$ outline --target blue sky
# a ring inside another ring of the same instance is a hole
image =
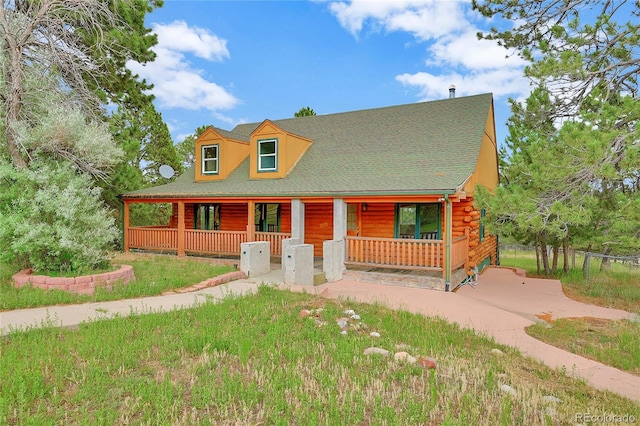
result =
[[[240,123],[292,117],[301,107],[310,106],[318,115],[447,98],[449,85],[455,84],[457,96],[493,92],[499,144],[506,135],[505,122],[509,116],[508,98],[524,98],[530,90],[529,83],[522,75],[523,62],[491,41],[477,41],[475,33],[493,26],[510,26],[510,22],[492,22],[471,11],[470,1],[429,0],[415,1],[195,1],[165,0],[165,5],[147,16],[147,25],[158,35],[157,60],[143,67],[131,62],[130,68],[155,86],[156,105],[168,125],[175,143],[194,132],[198,126],[209,124],[229,130]]]

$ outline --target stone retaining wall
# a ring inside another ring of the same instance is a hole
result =
[[[13,276],[14,286],[18,288],[28,285],[46,290],[51,290],[55,289],[67,291],[71,293],[93,295],[96,287],[103,287],[111,289],[113,284],[120,282],[125,284],[136,279],[131,265],[122,265],[119,270],[100,274],[75,277],[53,277],[42,275],[33,275],[32,269],[26,269],[22,270]]]

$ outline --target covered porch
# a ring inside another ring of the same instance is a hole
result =
[[[301,199],[275,200],[222,200],[222,219],[211,225],[211,229],[193,229],[198,219],[193,207],[205,202],[211,205],[221,200],[161,200],[173,204],[174,214],[168,225],[156,226],[131,226],[129,222],[129,208],[131,203],[137,201],[124,200],[124,225],[123,234],[124,250],[139,250],[175,253],[179,256],[190,255],[200,255],[226,257],[240,257],[242,243],[260,241],[270,241],[270,255],[274,258],[281,258],[286,240],[293,239],[301,243],[314,244],[316,259],[324,258],[323,241],[340,241],[343,246],[344,269],[356,271],[374,270],[404,272],[404,274],[417,274],[429,278],[429,282],[438,282],[433,287],[449,289],[451,283],[458,285],[467,276],[469,253],[469,235],[451,236],[450,204],[431,202],[438,212],[437,220],[440,224],[436,232],[425,233],[420,227],[416,227],[416,238],[410,238],[397,223],[394,227],[394,215],[398,216],[398,210],[393,203],[367,200],[368,206],[361,200],[329,199],[307,202]],[[265,202],[279,203],[277,221],[262,224],[257,216]],[[378,232],[393,233],[395,227],[396,237],[367,236],[362,234]]]

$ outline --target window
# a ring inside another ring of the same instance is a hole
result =
[[[258,171],[277,171],[277,139],[270,139],[266,140],[258,140]]]
[[[255,230],[259,232],[280,232],[280,212],[281,214],[280,204],[256,204],[254,217],[255,219]]]
[[[357,231],[358,221],[358,210],[357,210],[359,206],[356,204],[347,204],[347,231],[353,233],[354,236]]]
[[[220,205],[216,204],[194,204],[194,229],[207,230],[218,230],[220,227]]]
[[[206,145],[202,146],[202,174],[218,174],[219,154],[219,147],[216,143],[215,145]]]
[[[481,242],[484,240],[485,236],[485,221],[486,211],[483,207],[483,209],[481,209],[481,215],[479,225],[479,241]]]
[[[396,238],[421,239],[440,239],[440,225],[441,221],[440,216],[441,207],[440,204],[398,204],[396,207]]]

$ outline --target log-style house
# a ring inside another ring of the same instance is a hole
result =
[[[293,238],[314,246],[314,256],[322,257],[324,240],[343,240],[345,244],[345,266],[436,271],[448,289],[456,286],[474,270],[496,262],[496,238],[484,231],[482,212],[474,206],[473,195],[477,184],[493,190],[498,184],[498,164],[492,94],[472,96],[341,113],[274,120],[237,125],[231,132],[210,127],[196,140],[195,165],[171,183],[120,195],[124,208],[124,251],[134,249],[172,251],[178,254],[239,255],[241,242],[270,241],[273,256],[281,255],[282,239]],[[135,203],[172,203],[173,212],[169,223],[163,226],[129,226],[129,207]]]

